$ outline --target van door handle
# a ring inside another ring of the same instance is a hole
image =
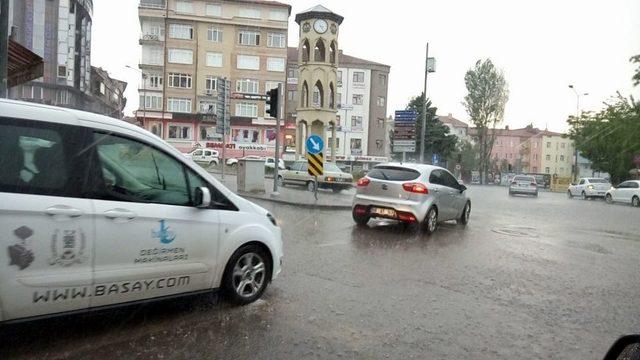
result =
[[[83,212],[81,210],[64,205],[55,205],[45,209],[44,211],[47,215],[54,216],[65,216],[75,218],[82,216]]]
[[[112,219],[120,219],[129,220],[133,219],[137,216],[134,212],[124,209],[118,208],[114,208],[116,209],[111,209],[106,211],[103,213],[105,217]]]

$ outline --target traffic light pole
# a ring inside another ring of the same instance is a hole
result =
[[[279,155],[280,145],[280,121],[284,112],[280,110],[281,104],[284,104],[283,97],[283,86],[280,82],[277,89],[278,99],[277,104],[278,110],[277,108],[276,124],[275,137],[276,135],[275,142],[274,167],[274,173],[273,194],[277,196],[278,194],[279,161],[280,157]]]

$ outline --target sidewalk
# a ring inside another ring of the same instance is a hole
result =
[[[227,188],[241,196],[248,199],[255,199],[296,206],[320,209],[351,209],[351,205],[355,190],[344,190],[339,193],[334,193],[330,190],[318,189],[318,200],[314,200],[314,194],[303,187],[288,185],[285,187],[279,187],[279,195],[273,194],[273,179],[265,179],[265,193],[246,193],[237,191],[237,176],[234,174],[225,174],[224,181],[221,177],[221,174],[210,172],[213,176],[224,184]]]

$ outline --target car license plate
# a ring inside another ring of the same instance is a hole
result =
[[[382,216],[390,217],[394,217],[397,215],[396,214],[395,210],[391,209],[381,208],[377,208],[375,207],[371,209],[371,213],[374,214]]]

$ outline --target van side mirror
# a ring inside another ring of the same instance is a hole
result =
[[[466,191],[467,187],[464,185],[461,184],[459,185],[460,193],[464,193],[462,192]]]
[[[198,208],[206,208],[210,207],[211,203],[211,195],[210,190],[206,187],[199,187],[195,189],[195,206]]]

